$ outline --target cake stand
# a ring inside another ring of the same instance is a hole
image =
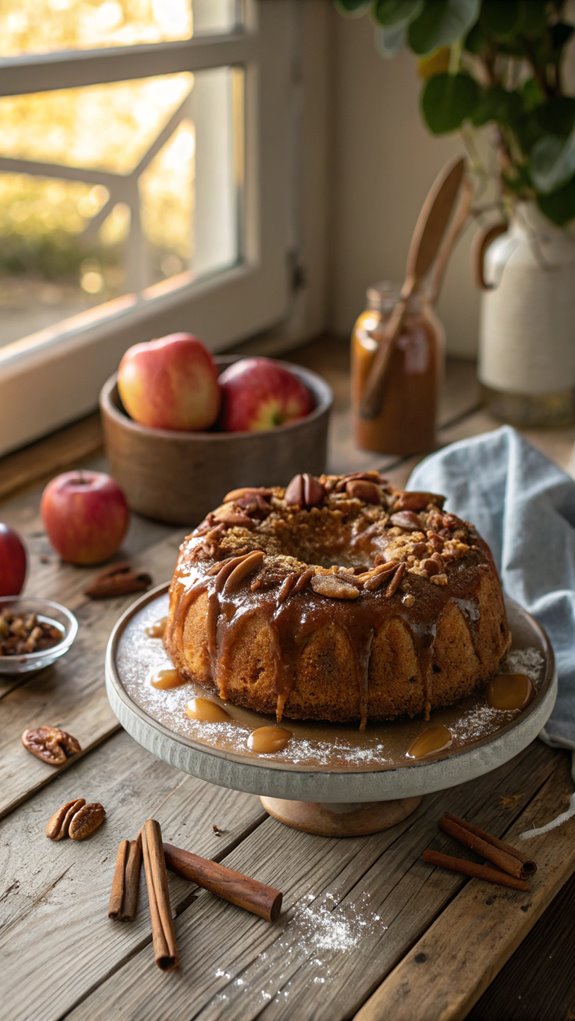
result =
[[[533,697],[522,710],[499,711],[488,706],[482,691],[447,709],[434,711],[431,721],[405,720],[369,726],[363,735],[354,727],[285,721],[282,725],[293,733],[287,747],[278,753],[259,755],[248,750],[247,739],[254,728],[275,723],[274,719],[222,704],[232,714],[226,723],[204,723],[188,719],[183,709],[193,695],[206,696],[206,692],[189,684],[167,691],[158,691],[149,682],[154,673],[171,666],[161,640],[148,637],[147,628],[167,613],[167,583],[152,590],[133,603],[118,620],[110,636],[106,656],[106,683],[109,702],[120,723],[135,740],[168,764],[217,785],[260,795],[265,810],[283,823],[308,832],[330,836],[359,835],[376,832],[398,823],[416,809],[424,795],[469,781],[504,764],[533,742],[551,714],[556,699],[557,683],[552,648],[541,626],[522,608],[508,597],[506,601],[513,642],[504,670],[527,673],[533,682]],[[415,737],[431,726],[445,725],[453,737],[450,746],[419,759],[408,758],[407,751]]]

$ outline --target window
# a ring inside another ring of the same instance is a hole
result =
[[[127,345],[182,328],[197,333],[211,348],[226,346],[281,321],[289,306],[288,263],[291,173],[290,157],[292,52],[294,4],[284,0],[5,0],[0,10],[0,296],[0,453],[6,452],[94,408],[100,386],[114,370]]]

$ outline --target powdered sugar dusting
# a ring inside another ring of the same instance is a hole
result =
[[[370,952],[384,936],[387,928],[379,912],[373,909],[369,895],[363,891],[353,900],[339,901],[333,893],[326,891],[319,897],[312,891],[303,897],[284,921],[284,929],[269,947],[262,951],[242,974],[234,977],[231,972],[218,968],[213,975],[216,979],[228,983],[215,998],[219,1004],[233,1003],[238,1010],[238,993],[244,993],[251,1003],[285,1002],[296,985],[319,986],[336,980],[342,965],[342,955],[354,954],[358,958]]]
[[[520,649],[514,649],[510,651],[505,659],[504,668],[507,672],[516,673],[523,673],[530,677],[533,683],[536,683],[542,672],[544,665],[544,658],[540,650],[534,646]]]

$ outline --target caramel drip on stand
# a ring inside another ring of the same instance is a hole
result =
[[[520,673],[500,673],[491,679],[487,686],[487,702],[493,708],[500,710],[520,710],[528,704],[533,694],[533,684],[528,676]]]
[[[357,661],[357,676],[359,691],[360,731],[365,731],[368,713],[369,693],[369,671],[372,648],[375,632],[373,627],[368,635],[366,649],[358,654]]]
[[[290,731],[277,726],[270,725],[257,728],[249,735],[247,743],[249,750],[261,754],[270,754],[278,752],[282,750],[286,747],[292,735]]]
[[[186,704],[185,713],[189,718],[203,722],[215,723],[230,721],[230,714],[221,706],[212,700],[201,697],[195,697]]]
[[[182,686],[187,683],[185,678],[174,668],[168,668],[160,670],[150,678],[150,683],[154,688],[163,690],[176,688]]]
[[[166,629],[167,621],[167,617],[163,617],[146,626],[145,631],[146,635],[152,638],[162,638]]]
[[[422,731],[412,742],[406,752],[407,757],[417,759],[421,759],[449,747],[452,742],[452,735],[450,730],[445,726],[441,724],[437,724],[429,727]]]

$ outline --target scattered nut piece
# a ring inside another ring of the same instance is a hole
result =
[[[415,596],[411,593],[405,593],[402,597],[401,601],[404,606],[409,607],[414,606],[415,600]]]
[[[264,552],[261,550],[254,550],[241,558],[240,562],[236,564],[232,571],[228,574],[223,587],[223,594],[228,595],[234,593],[240,586],[243,581],[262,566],[264,559]]]
[[[46,826],[45,831],[46,836],[50,839],[58,841],[68,836],[71,821],[75,814],[86,805],[85,799],[75,799],[61,806],[53,815]]]
[[[357,576],[358,580],[362,581],[365,589],[369,591],[375,591],[380,588],[384,581],[389,580],[391,574],[396,571],[398,565],[398,561],[389,561],[377,565],[369,571]]]
[[[310,582],[312,577],[314,576],[314,572],[313,568],[308,568],[297,578],[292,590],[292,594],[297,594],[307,587]]]
[[[58,627],[51,621],[40,619],[35,613],[19,614],[9,609],[5,609],[0,614],[0,656],[11,656],[26,655],[30,653],[39,652],[52,647],[62,641],[64,635],[62,629]]]
[[[66,760],[81,751],[81,746],[77,739],[62,729],[50,726],[42,726],[35,729],[25,730],[21,738],[23,746],[34,755],[51,765],[60,766],[64,764]]]
[[[417,514],[412,511],[407,510],[394,513],[390,516],[390,522],[392,526],[398,527],[407,531],[422,531],[423,529],[422,523]]]
[[[381,491],[379,486],[375,482],[361,479],[355,479],[347,482],[345,488],[347,493],[351,498],[355,498],[365,503],[377,505],[381,504]]]
[[[99,803],[84,803],[73,815],[69,824],[68,834],[71,839],[79,841],[89,838],[103,823],[106,815],[103,805]]]
[[[407,568],[406,562],[400,562],[392,578],[385,593],[386,598],[391,598],[395,593],[399,587]]]
[[[359,589],[354,585],[344,580],[340,576],[333,574],[315,574],[311,580],[311,587],[317,593],[332,598],[350,600],[358,598],[360,594]]]
[[[265,487],[241,487],[228,492],[223,499],[223,503],[238,502],[238,501],[247,497],[253,497],[257,496],[266,499],[273,495],[272,489]]]
[[[440,586],[444,586],[448,584],[448,579],[447,574],[443,573],[439,573],[434,575],[429,579],[431,583]]]
[[[316,478],[308,473],[301,473],[293,477],[285,490],[284,497],[285,504],[297,506],[308,509],[317,506],[322,503],[325,495],[325,488]]]
[[[415,491],[403,491],[398,497],[394,503],[394,510],[399,511],[407,510],[416,512],[424,510],[430,505],[440,509],[442,508],[445,501],[445,496],[429,492]]]

